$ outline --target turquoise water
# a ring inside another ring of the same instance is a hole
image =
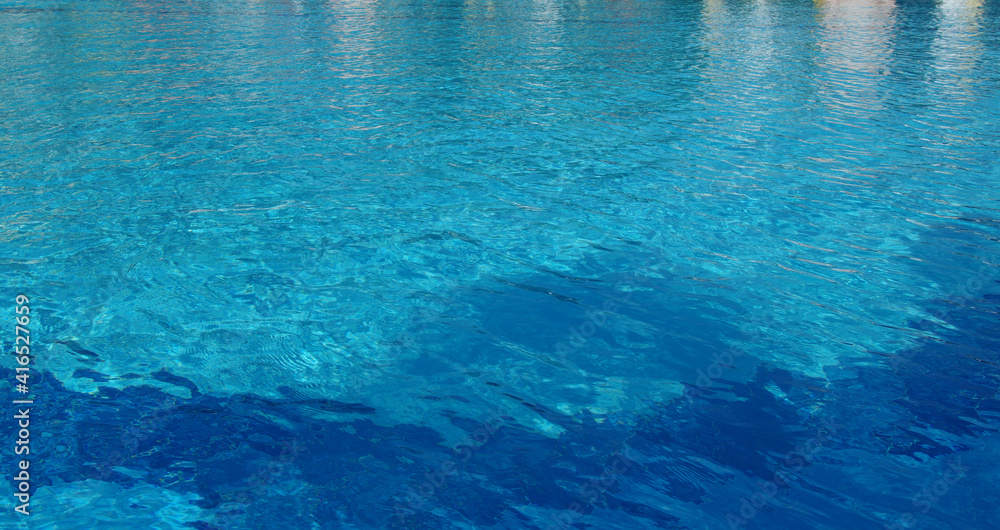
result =
[[[0,2],[0,280],[12,314],[18,293],[32,300],[33,515],[14,514],[13,480],[2,485],[3,528],[542,528],[996,528],[1000,304],[1000,6],[988,0],[902,1],[393,1],[40,1]],[[14,355],[5,355],[0,368],[15,397]],[[6,415],[0,431],[13,448],[16,424]],[[5,477],[16,474],[13,449],[3,455]]]

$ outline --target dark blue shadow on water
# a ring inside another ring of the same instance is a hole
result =
[[[431,428],[404,424],[385,426],[371,420],[379,411],[363,403],[298,398],[289,390],[281,400],[238,394],[225,399],[202,394],[192,382],[165,371],[151,377],[190,390],[191,398],[177,398],[152,387],[102,388],[95,395],[70,392],[48,372],[35,379],[34,391],[40,398],[32,413],[39,429],[36,488],[89,479],[130,487],[142,483],[200,496],[197,505],[213,515],[189,526],[202,529],[245,528],[332,529],[346,527],[449,528],[455,524],[500,528],[690,528],[700,509],[706,521],[725,521],[725,513],[740,514],[740,500],[756,493],[743,485],[771,481],[782,471],[798,479],[776,485],[774,499],[753,513],[752,523],[761,527],[878,528],[897,512],[911,510],[908,497],[868,497],[860,486],[878,481],[881,472],[872,465],[890,458],[943,461],[970,448],[968,441],[995,436],[1000,415],[997,389],[1000,385],[1000,299],[988,283],[980,297],[940,305],[951,328],[909,350],[884,357],[884,365],[839,366],[825,381],[758,363],[742,381],[719,378],[707,389],[688,398],[646,402],[646,409],[623,422],[588,413],[566,416],[510,388],[501,388],[515,406],[529,409],[565,431],[555,439],[506,419],[468,459],[462,458]],[[537,278],[538,290],[505,284],[483,303],[487,335],[538,347],[539,335],[509,315],[545,314],[561,324],[576,322],[601,295],[592,285],[563,279],[549,285]],[[626,315],[667,333],[632,339],[656,341],[685,334],[698,344],[677,366],[695,366],[726,345],[717,337],[739,335],[719,318],[705,319],[720,307],[710,302],[662,303],[666,283],[653,286],[621,306]],[[984,527],[997,510],[982,501],[971,501],[979,511],[954,515],[956,523]],[[455,426],[472,434],[484,420],[451,412],[446,415]],[[316,410],[352,415],[352,421],[318,420]],[[996,489],[990,482],[970,477],[961,487]],[[74,376],[102,383],[107,376],[89,369]],[[12,440],[11,422],[4,422],[0,436]],[[801,465],[790,466],[788,455],[803,455]],[[455,472],[434,475],[451,461]],[[913,328],[928,329],[933,325],[914,321]],[[0,378],[12,378],[12,370],[3,369]],[[822,447],[802,454],[808,444]],[[608,345],[621,338],[603,336]]]

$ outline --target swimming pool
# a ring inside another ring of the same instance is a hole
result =
[[[31,516],[17,514],[16,480],[5,480],[1,503],[10,528],[710,528],[992,528],[997,524],[1000,255],[1000,38],[998,4],[984,0],[690,1],[298,1],[80,2],[33,0],[0,4],[0,171],[4,294],[31,299]],[[2,376],[18,399],[14,333],[6,333]],[[8,418],[0,428],[13,448],[20,428]],[[5,476],[14,477],[20,456],[4,453]]]

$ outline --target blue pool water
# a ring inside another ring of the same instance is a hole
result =
[[[10,321],[18,293],[31,299],[31,516],[16,513],[17,427],[14,324],[5,327],[0,375],[5,387],[0,528],[37,529],[727,529],[1000,528],[1000,162],[1000,4],[991,0],[620,0],[26,1],[0,2],[0,282]]]

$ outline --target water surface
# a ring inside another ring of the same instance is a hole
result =
[[[998,390],[1000,35],[998,8],[992,1],[467,1],[78,2],[31,0],[0,5],[0,226],[4,293],[31,297],[36,345],[36,512],[24,528],[568,528],[990,528],[996,521]],[[13,381],[13,356],[4,356],[4,381]]]

